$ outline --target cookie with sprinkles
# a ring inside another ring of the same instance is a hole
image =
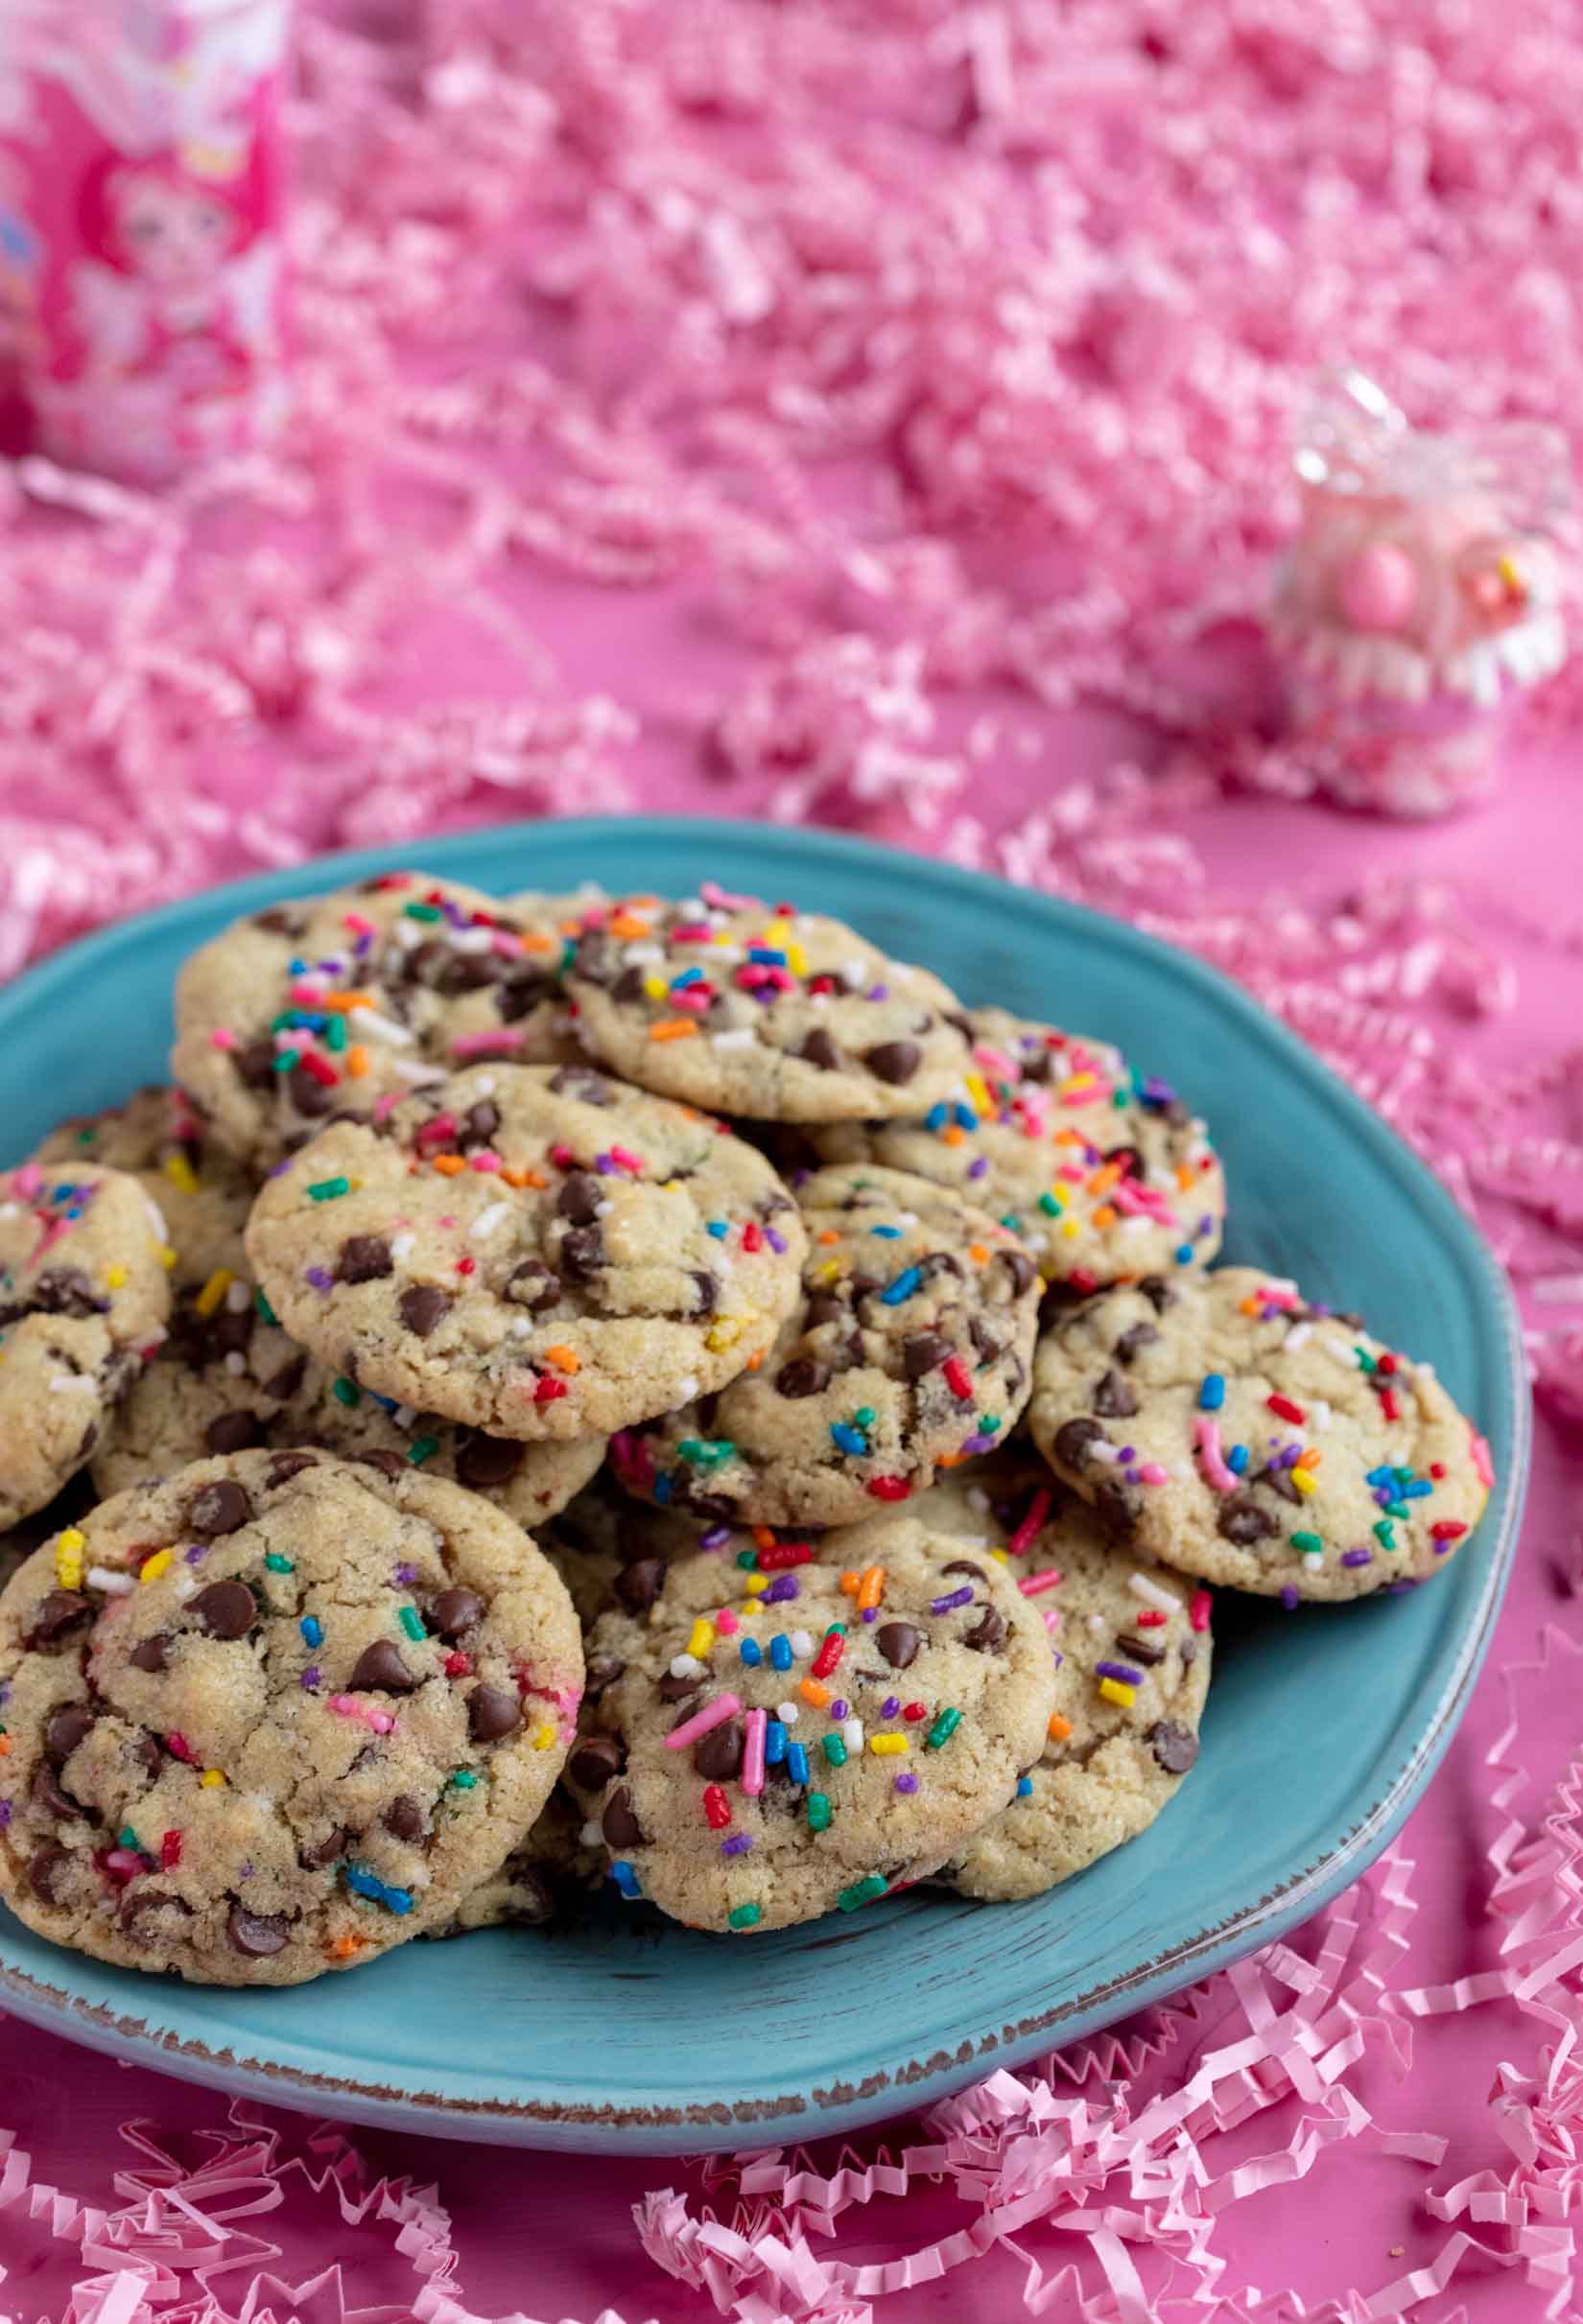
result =
[[[1219,1248],[1226,1204],[1224,1175],[1204,1127],[1169,1084],[1132,1068],[1113,1046],[986,1008],[968,1011],[973,1056],[959,1093],[906,1119],[816,1126],[806,1134],[816,1156],[829,1162],[870,1162],[914,1173],[954,1188],[1018,1234],[1036,1258],[1045,1279],[1087,1293],[1112,1281],[1209,1260]]]
[[[1352,1318],[1309,1303],[1290,1280],[1240,1266],[1112,1289],[1055,1318],[1039,1344],[1028,1425],[1046,1460],[1096,1508],[1110,1537],[1190,1575],[1287,1601],[1341,1600],[1419,1582],[1435,1573],[1477,1523],[1493,1481],[1487,1447],[1427,1365],[1383,1346]]]
[[[212,1460],[109,1500],[36,1552],[0,1596],[0,1896],[37,1933],[108,1961],[216,1984],[292,1984],[356,1964],[447,1921],[500,1866],[544,1807],[574,1734],[583,1667],[577,1620],[559,1581],[513,1523],[461,1489],[411,1471],[394,1477],[301,1450]]]
[[[408,1467],[451,1480],[481,1493],[531,1533],[573,1498],[602,1467],[608,1440],[601,1436],[526,1444],[413,1410],[374,1392],[298,1347],[260,1311],[258,1293],[237,1278],[218,1299],[201,1293],[176,1305],[167,1341],[129,1392],[91,1467],[95,1486],[106,1496],[204,1457],[254,1447],[314,1446],[396,1474]]]
[[[798,1302],[762,1365],[713,1397],[612,1439],[612,1462],[623,1484],[642,1497],[724,1520],[821,1526],[854,1522],[929,1484],[938,1469],[989,1449],[1009,1432],[1028,1395],[1041,1284],[1033,1261],[1015,1236],[950,1190],[902,1172],[862,1165],[822,1169],[798,1187],[798,1202],[810,1241]]]
[[[970,1841],[937,1877],[965,1894],[999,1901],[1037,1895],[1146,1830],[1174,1795],[1198,1756],[1198,1731],[1211,1674],[1210,1593],[1182,1577],[1108,1542],[1094,1512],[1028,1456],[950,1478],[917,1503],[919,1521],[957,1537],[970,1559],[1003,1562],[1047,1627],[1055,1673],[1055,1699],[1041,1755],[1019,1778],[1016,1796],[1004,1813]]]
[[[1038,1758],[1054,1701],[1053,1657],[1034,1606],[995,1561],[964,1559],[959,1540],[903,1511],[779,1559],[750,1551],[751,1564],[705,1554],[672,1564],[647,1615],[604,1615],[589,1640],[590,1702],[566,1776],[602,1838],[616,1889],[697,1928],[744,1935],[856,1910],[935,1870],[1014,1797],[1021,1772]],[[769,1599],[772,1580],[796,1586]]]
[[[370,1118],[379,1100],[436,1084],[460,1065],[482,1056],[545,1063],[579,1053],[569,1032],[560,973],[570,942],[553,915],[516,914],[475,889],[421,874],[392,872],[328,895],[274,905],[230,927],[187,961],[177,983],[173,1072],[198,1115],[239,1159],[266,1169],[335,1118]]]
[[[718,1122],[582,1068],[476,1068],[392,1108],[378,1122],[333,1125],[265,1185],[248,1224],[247,1248],[265,1295],[293,1338],[380,1394],[497,1434],[532,1442],[608,1433],[711,1392],[766,1352],[796,1295],[805,1238],[798,1213],[768,1161]]]
[[[31,1162],[0,1178],[0,1529],[42,1508],[87,1463],[122,1398],[165,1333],[170,1305],[169,1254],[163,1222],[136,1179],[102,1167],[72,1164],[47,1170]]]
[[[155,1085],[141,1089],[124,1104],[62,1123],[35,1148],[32,1159],[47,1170],[68,1162],[90,1162],[136,1177],[160,1212],[175,1259],[170,1273],[174,1294],[203,1286],[218,1271],[243,1271],[243,1230],[258,1183],[207,1131],[178,1089]]]
[[[697,895],[680,902],[625,899],[582,933],[566,975],[587,1050],[625,1078],[660,1093],[727,1114],[793,1123],[908,1115],[957,1097],[972,1059],[957,999],[942,982],[924,969],[893,960],[837,920],[731,896],[707,881]]]

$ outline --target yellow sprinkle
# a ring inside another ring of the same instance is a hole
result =
[[[876,1756],[899,1755],[908,1751],[910,1748],[908,1738],[898,1733],[881,1733],[868,1736],[868,1749]]]
[[[1311,1471],[1301,1467],[1294,1467],[1289,1473],[1292,1481],[1298,1491],[1306,1496],[1311,1495],[1316,1491],[1316,1480]]]
[[[762,1600],[756,1597],[744,1600],[737,1608],[740,1618],[756,1618],[762,1615],[766,1609]]]
[[[58,1579],[63,1587],[74,1589],[80,1585],[83,1574],[83,1551],[85,1546],[85,1538],[80,1530],[69,1526],[59,1535],[56,1544],[56,1567]]]
[[[744,1588],[755,1597],[768,1589],[770,1580],[766,1574],[750,1573],[744,1578]]]
[[[649,999],[661,1000],[665,998],[669,989],[665,980],[659,976],[650,974],[644,979],[644,991]]]
[[[1064,1239],[1075,1239],[1080,1232],[1080,1223],[1075,1218],[1069,1215],[1060,1220],[1058,1232]]]
[[[840,1262],[831,1258],[813,1271],[813,1280],[822,1284],[833,1283],[839,1276],[841,1271]]]
[[[1097,1078],[1092,1071],[1086,1070],[1067,1078],[1057,1086],[1056,1095],[1064,1097],[1094,1090],[1097,1086]]]
[[[739,1319],[724,1317],[716,1322],[706,1335],[706,1346],[713,1351],[720,1351],[735,1344],[741,1338],[743,1326]]]
[[[994,1111],[989,1092],[981,1074],[974,1070],[963,1075],[964,1085],[975,1107],[981,1116]]]
[[[213,1272],[198,1295],[195,1303],[198,1313],[206,1318],[213,1315],[220,1305],[235,1278],[233,1270],[219,1268]]]
[[[188,1158],[179,1151],[166,1157],[162,1165],[164,1173],[176,1188],[185,1195],[194,1196],[200,1192],[200,1182]]]
[[[166,1548],[152,1557],[141,1566],[140,1581],[147,1585],[158,1578],[174,1563],[174,1552]]]
[[[128,1279],[126,1267],[118,1262],[106,1268],[104,1278],[106,1285],[108,1289],[114,1290],[124,1287]]]
[[[1060,1188],[1051,1186],[1049,1190],[1050,1199],[1055,1206],[1057,1214],[1064,1212],[1067,1207],[1066,1198]]]
[[[1004,1564],[1007,1562],[1007,1552],[1004,1549],[996,1549],[990,1552],[993,1559]]]
[[[694,1622],[685,1652],[691,1656],[700,1660],[707,1656],[715,1640],[716,1633],[714,1624],[705,1617],[700,1616]]]
[[[1103,1678],[1099,1684],[1099,1693],[1104,1700],[1123,1707],[1130,1707],[1135,1701],[1136,1687],[1109,1678]]]
[[[203,1771],[199,1779],[201,1788],[211,1789],[226,1788],[226,1778],[221,1770],[210,1768]]]
[[[538,1750],[548,1749],[554,1744],[555,1737],[554,1728],[547,1724],[541,1724],[534,1731],[532,1739],[533,1748]]]
[[[168,1271],[174,1269],[177,1263],[177,1255],[175,1249],[167,1244],[159,1248],[158,1256],[162,1266]]]
[[[786,946],[787,964],[792,974],[800,977],[806,977],[809,973],[809,966],[805,951],[800,945],[792,943]]]
[[[785,949],[792,935],[792,924],[783,918],[777,918],[768,923],[760,940],[765,946],[775,949]]]

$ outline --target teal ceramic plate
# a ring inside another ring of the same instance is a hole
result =
[[[1217,1608],[1217,1666],[1196,1773],[1148,1834],[1041,1900],[989,1907],[914,1891],[845,1918],[741,1942],[703,1937],[610,1901],[577,1937],[491,1931],[442,1947],[414,1942],[367,1968],[285,1991],[203,1990],[106,1968],[35,1938],[0,1910],[0,2006],[99,2049],[231,2091],[390,2127],[571,2149],[662,2152],[760,2146],[853,2127],[948,2093],[1166,1996],[1296,1925],[1364,1868],[1402,1822],[1445,1751],[1489,1641],[1516,1537],[1527,1457],[1527,1405],[1515,1316],[1491,1255],[1421,1162],[1291,1036],[1217,974],[1119,923],[967,872],[834,836],[675,820],[524,825],[249,880],[118,927],[54,958],[0,995],[7,1144],[17,1157],[61,1115],[103,1105],[165,1070],[171,982],[181,958],[239,912],[393,863],[419,863],[494,889],[567,889],[583,880],[681,893],[703,878],[835,912],[890,950],[933,967],[971,1002],[994,1000],[1107,1036],[1177,1083],[1212,1124],[1233,1192],[1227,1253],[1294,1273],[1316,1298],[1363,1310],[1382,1336],[1428,1355],[1490,1437],[1500,1482],[1475,1540],[1429,1587],[1347,1608]]]

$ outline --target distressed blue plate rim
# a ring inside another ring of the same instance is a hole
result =
[[[283,2038],[267,1990],[202,1991],[107,1968],[35,1938],[0,1908],[0,2007],[94,2049],[216,2088],[345,2120],[446,2136],[566,2149],[659,2153],[740,2148],[847,2130],[948,2095],[997,2066],[1015,2065],[1177,1992],[1305,1920],[1377,1858],[1422,1794],[1454,1731],[1489,1644],[1517,1542],[1529,1453],[1529,1405],[1516,1304],[1491,1252],[1423,1162],[1294,1036],[1219,972],[1117,919],[971,871],[841,834],[673,817],[528,823],[331,857],[246,879],[117,924],[59,951],[0,992],[0,1057],[59,1035],[102,974],[150,980],[137,956],[172,943],[186,951],[239,913],[384,868],[423,867],[495,889],[663,885],[662,864],[685,857],[697,875],[819,903],[821,880],[871,891],[876,918],[905,890],[917,915],[913,956],[930,963],[981,915],[1126,977],[1170,981],[1203,999],[1236,1041],[1278,1078],[1321,1094],[1340,1148],[1362,1152],[1408,1191],[1426,1238],[1452,1265],[1487,1369],[1495,1407],[1477,1414],[1496,1451],[1499,1483],[1474,1545],[1456,1563],[1479,1561],[1455,1634],[1436,1658],[1434,1697],[1419,1704],[1409,1749],[1378,1793],[1360,1785],[1354,1817],[1330,1843],[1232,1911],[1070,1992],[1036,1953],[1024,1992],[987,1996],[979,2011],[927,1995],[884,2032],[815,2056],[744,2024],[730,2054],[741,2064],[695,2096],[697,2064],[680,2033],[669,2081],[623,2073],[618,2044],[569,2074],[522,2054],[481,2073],[448,2065],[442,2036],[416,2064],[379,2058],[379,1980],[429,1947],[408,1946],[371,1967],[301,1989],[324,1999],[322,2039]],[[882,1981],[900,1913],[975,1911],[919,1896],[895,1898],[854,1924],[798,1933]],[[507,1947],[525,2002],[534,1989],[533,1938],[499,1931],[435,1952],[425,1975],[438,1997],[448,1988],[444,1960],[477,1946]],[[1064,1912],[1090,1874],[1032,1905],[975,1909],[1032,1918],[1057,1955]],[[1146,1851],[1213,1776],[1213,1688],[1204,1761],[1165,1819],[1112,1866]],[[337,2055],[338,2031],[374,2016],[368,2051]],[[126,1086],[109,1064],[96,1103],[107,1103]],[[771,1963],[765,1939],[726,1948]],[[1142,1057],[1189,1084],[1176,1058]],[[220,2040],[206,2021],[225,2012],[236,2022]],[[847,895],[839,908],[862,926],[863,905]],[[150,1006],[168,1008],[161,975]]]

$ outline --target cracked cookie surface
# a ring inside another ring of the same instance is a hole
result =
[[[516,1525],[457,1487],[411,1473],[396,1479],[309,1452],[252,1452],[205,1463],[109,1500],[30,1558],[0,1597],[0,1711],[9,1748],[0,1764],[0,1895],[37,1933],[109,1961],[216,1984],[293,1984],[369,1958],[448,1918],[504,1861],[543,1809],[573,1733],[583,1671],[578,1625],[563,1587]]]
[[[1246,1267],[1114,1288],[1053,1319],[1038,1345],[1028,1427],[1050,1465],[1094,1505],[1110,1535],[1188,1574],[1288,1601],[1346,1599],[1432,1576],[1478,1520],[1492,1478],[1487,1448],[1427,1365],[1386,1348],[1350,1318],[1309,1303],[1291,1281]]]
[[[817,1172],[796,1190],[809,1243],[798,1301],[761,1366],[710,1398],[615,1438],[611,1456],[620,1481],[643,1497],[729,1521],[826,1525],[853,1522],[932,1482],[937,1465],[986,1450],[1008,1432],[1028,1397],[1040,1284],[1032,1259],[1010,1232],[948,1190],[912,1175],[858,1164]]]
[[[591,1068],[477,1068],[396,1107],[379,1125],[335,1124],[266,1184],[248,1223],[247,1249],[270,1302],[294,1338],[369,1387],[411,1405],[527,1442],[605,1434],[721,1385],[766,1349],[795,1296],[805,1239],[797,1211],[767,1160],[715,1120],[614,1082]]]

